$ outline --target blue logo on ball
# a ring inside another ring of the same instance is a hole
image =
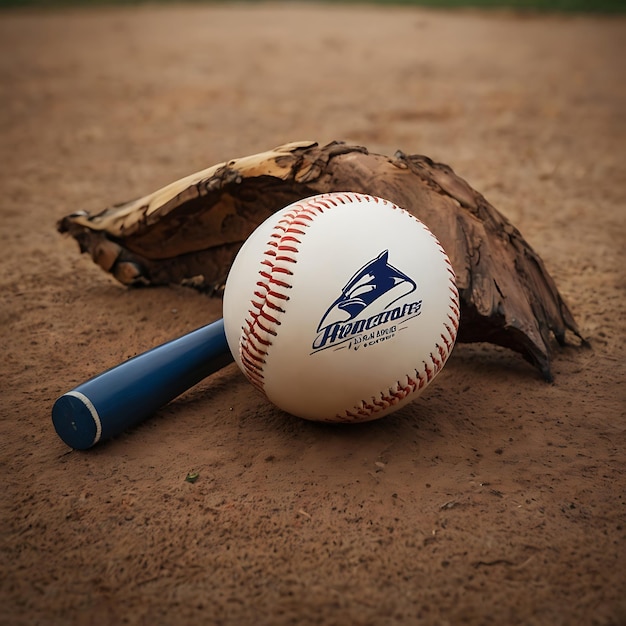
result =
[[[409,316],[420,315],[421,301],[410,302],[401,306],[391,307],[399,300],[417,290],[417,284],[407,275],[389,263],[389,251],[385,250],[375,258],[369,261],[354,274],[343,288],[339,296],[326,311],[317,328],[317,336],[313,344],[313,350],[316,351],[340,344],[383,324]],[[374,310],[380,312],[368,316]]]

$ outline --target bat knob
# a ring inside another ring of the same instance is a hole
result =
[[[85,450],[96,444],[102,436],[102,424],[96,408],[87,396],[77,391],[70,391],[57,399],[52,410],[52,421],[55,429],[60,438],[69,446],[78,450]]]

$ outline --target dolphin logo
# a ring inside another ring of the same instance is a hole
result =
[[[345,323],[354,319],[360,315],[362,311],[376,302],[380,304],[384,303],[381,310],[386,309],[399,299],[411,293],[417,289],[417,284],[408,276],[388,263],[389,251],[385,250],[358,270],[345,285],[340,295],[326,311],[317,329],[318,333],[330,325],[338,323]]]

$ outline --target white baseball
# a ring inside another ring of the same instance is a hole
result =
[[[386,200],[357,193],[328,193],[299,201],[274,214],[256,229],[239,251],[226,282],[223,309],[227,342],[242,373],[274,404],[288,413],[310,420],[336,422],[360,422],[380,418],[414,400],[442,369],[453,347],[458,329],[459,303],[454,273],[444,249],[425,225],[414,216]]]

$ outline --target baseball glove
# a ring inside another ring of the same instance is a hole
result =
[[[574,319],[541,260],[518,231],[501,213],[446,165],[434,162],[426,156],[397,153],[392,157],[371,153],[366,148],[334,142],[322,147],[312,141],[286,144],[270,151],[221,163],[179,180],[145,197],[108,208],[94,216],[82,211],[66,216],[58,224],[59,232],[71,234],[96,263],[125,285],[185,284],[214,295],[222,292],[228,271],[241,244],[263,220],[277,210],[297,200],[324,192],[353,191],[382,197],[410,211],[431,229],[445,249],[456,272],[461,302],[461,319],[458,342],[488,342],[515,350],[538,369],[546,380],[550,380],[551,334],[563,346],[569,330],[584,343]]]

